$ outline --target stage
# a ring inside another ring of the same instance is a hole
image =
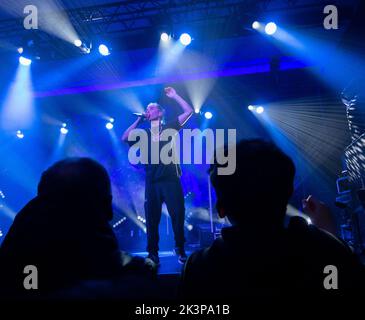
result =
[[[180,262],[197,250],[219,243],[224,228],[244,230],[245,243],[261,246],[256,216],[266,216],[259,221],[264,226],[276,212],[282,211],[280,230],[287,230],[291,218],[301,217],[310,225],[336,236],[364,262],[365,233],[365,93],[364,0],[338,1],[331,5],[312,0],[292,1],[275,0],[265,1],[230,0],[198,1],[171,1],[53,0],[28,2],[5,0],[0,5],[0,247],[9,238],[14,224],[20,223],[22,245],[32,244],[34,251],[47,252],[47,239],[64,254],[63,241],[70,249],[81,248],[102,255],[110,250],[127,252],[145,259],[149,253],[161,257],[158,275],[172,296],[176,291],[183,266]],[[275,191],[286,193],[281,203],[275,206]],[[277,227],[276,222],[264,229],[270,234]],[[238,156],[237,146],[247,151]],[[101,262],[85,256],[84,261]],[[173,248],[178,248],[178,256],[174,255]],[[75,251],[73,257],[83,257]]]
[[[158,268],[158,274],[161,275],[180,275],[183,268],[183,264],[182,266],[177,260],[176,254],[175,256],[173,252],[174,251],[160,251],[159,253],[160,261],[160,265]],[[147,252],[132,252],[131,255],[146,258],[148,254]],[[187,255],[189,255],[193,252],[187,251]]]

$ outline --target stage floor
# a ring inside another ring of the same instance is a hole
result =
[[[182,270],[183,266],[183,265],[179,263],[177,258],[174,254],[173,251],[161,251],[159,252],[160,262],[160,266],[158,272],[160,274],[180,274]],[[143,257],[147,257],[148,253],[146,252],[133,252],[132,255]],[[192,252],[186,251],[186,254],[189,256]]]

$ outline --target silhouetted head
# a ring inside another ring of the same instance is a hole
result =
[[[293,184],[295,173],[295,167],[293,161],[277,147],[273,143],[258,140],[243,140],[236,144],[236,170],[234,174],[230,175],[217,175],[217,169],[219,165],[215,164],[210,167],[211,180],[216,192],[217,198],[217,208],[221,217],[227,216],[232,224],[242,225],[255,224],[258,226],[263,226],[276,227],[282,225],[285,215],[287,203],[293,192]]]
[[[162,121],[164,117],[165,112],[164,108],[157,103],[153,102],[151,103],[149,103],[146,109],[146,113],[145,113],[147,120],[152,121],[158,120]]]
[[[89,158],[68,158],[54,164],[43,173],[38,186],[38,196],[58,203],[63,207],[73,207],[85,211],[92,211],[94,215],[97,214],[97,219],[112,219],[112,196],[110,178],[105,168],[95,161]]]

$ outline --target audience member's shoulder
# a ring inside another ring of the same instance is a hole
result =
[[[221,256],[225,254],[225,251],[223,247],[224,243],[223,238],[217,238],[212,244],[211,246],[198,250],[191,254],[188,259],[185,265],[185,269],[191,269],[192,267],[197,270],[201,269],[202,270],[208,266],[210,271],[215,265],[222,261]]]
[[[350,248],[345,242],[328,232],[313,225],[308,223],[304,218],[300,217],[294,217],[290,219],[288,228],[290,236],[306,243],[310,247],[314,247],[319,250],[324,249],[331,251],[331,250],[344,253],[342,254],[352,254],[352,250]]]
[[[38,213],[39,205],[40,200],[39,202],[38,196],[29,201],[16,215],[13,224],[20,223],[24,223],[28,222],[29,219],[33,219],[34,214]]]
[[[145,259],[133,256],[125,252],[120,252],[120,259],[121,262],[119,271],[114,270],[109,276],[98,277],[90,279],[83,279],[72,285],[54,291],[46,294],[43,298],[51,300],[55,299],[76,300],[104,300],[113,299],[132,300],[151,299],[158,289],[156,281],[157,277],[157,269],[147,263]]]
[[[187,262],[186,261],[186,266],[194,265],[198,263],[200,263],[199,264],[203,262],[205,255],[206,257],[206,253],[208,249],[209,248],[204,248],[206,249],[201,249],[194,252],[189,256]]]

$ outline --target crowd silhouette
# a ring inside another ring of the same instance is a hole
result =
[[[359,259],[343,241],[335,236],[330,222],[311,224],[301,217],[293,217],[287,226],[284,225],[287,204],[292,194],[295,171],[293,161],[272,143],[259,140],[243,140],[236,144],[236,172],[227,176],[217,174],[218,164],[211,165],[209,174],[217,196],[217,211],[221,217],[227,217],[233,226],[222,229],[222,237],[215,240],[211,246],[193,253],[185,264],[174,297],[164,291],[159,282],[156,265],[145,259],[134,257],[120,250],[115,236],[109,223],[113,216],[111,184],[108,174],[103,166],[90,158],[70,158],[57,162],[43,173],[38,186],[38,194],[17,215],[0,248],[0,298],[5,299],[109,299],[142,300],[154,299],[217,300],[223,295],[225,299],[260,299],[270,297],[288,297],[299,294],[320,295],[352,294],[362,289],[364,284],[364,268]],[[39,283],[37,290],[25,290],[24,285],[24,268],[28,265],[37,266]],[[334,266],[338,273],[338,282],[327,284],[338,288],[330,291],[325,284],[325,266]],[[305,210],[318,216],[313,221],[320,221],[320,212],[313,210],[313,199],[308,199],[304,202]]]

